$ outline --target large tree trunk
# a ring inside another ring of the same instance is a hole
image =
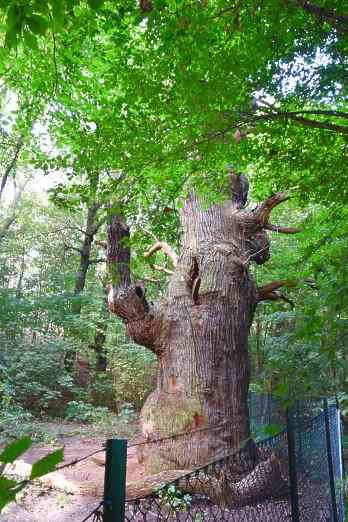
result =
[[[252,211],[243,210],[246,201],[247,187],[245,178],[231,172],[233,200],[223,205],[213,205],[208,208],[192,193],[181,212],[181,222],[183,230],[181,253],[170,280],[167,297],[153,307],[147,303],[143,288],[139,286],[114,288],[109,293],[109,308],[125,320],[130,338],[156,352],[159,360],[159,367],[156,390],[149,396],[142,410],[142,425],[144,437],[148,440],[186,433],[161,444],[143,446],[142,455],[148,472],[155,473],[165,470],[197,467],[230,449],[238,446],[249,437],[249,419],[247,401],[249,374],[248,336],[257,302],[262,299],[271,299],[276,292],[274,287],[258,290],[249,272],[250,261],[261,264],[269,258],[269,244],[264,228],[270,227],[268,218],[273,207],[286,198],[284,194],[274,196]]]

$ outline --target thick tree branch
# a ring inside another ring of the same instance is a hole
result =
[[[151,257],[154,253],[160,250],[162,250],[172,261],[174,267],[177,267],[178,257],[177,255],[171,246],[167,243],[162,241],[158,241],[146,252],[144,253],[144,257],[147,258]]]
[[[325,129],[339,133],[348,135],[348,126],[345,126],[333,123],[314,120],[296,116],[290,113],[281,113],[276,116],[279,118],[284,118],[292,120],[297,122],[305,126],[313,128]]]
[[[328,110],[301,110],[297,111],[290,111],[286,113],[289,117],[304,114],[308,114],[322,116],[327,116],[348,119],[348,113],[340,111]]]
[[[296,285],[290,280],[278,280],[258,288],[258,295],[262,297],[263,295],[278,289],[285,286],[288,287],[292,287]]]
[[[263,286],[257,289],[258,301],[259,302],[267,300],[274,301],[279,300],[283,300],[289,304],[294,308],[294,303],[289,299],[282,293],[277,290],[283,286],[290,287],[294,286],[293,282],[289,280],[278,280]]]
[[[84,290],[87,273],[90,262],[90,258],[93,240],[94,240],[96,215],[101,205],[97,202],[93,202],[88,209],[85,229],[84,233],[85,237],[81,249],[69,245],[67,247],[80,253],[79,269],[76,275],[74,291],[74,295],[77,296]],[[77,315],[81,312],[81,302],[78,301],[77,303],[73,305],[73,312]]]
[[[110,311],[121,317],[126,324],[128,335],[137,343],[151,349],[154,353],[159,353],[160,349],[156,342],[159,342],[160,337],[161,325],[160,315],[153,306],[148,303],[145,296],[145,292],[142,286],[138,285],[126,287],[107,285],[108,297],[108,307]]]
[[[268,221],[271,213],[274,208],[283,202],[287,201],[290,197],[289,193],[285,192],[280,192],[271,196],[264,202],[257,207],[252,213],[255,221],[259,224],[264,225],[262,226],[268,225]]]
[[[320,20],[325,21],[330,24],[338,30],[343,33],[348,32],[348,15],[341,15],[337,14],[335,10],[325,8],[312,3],[306,0],[295,0],[295,3],[314,16]]]
[[[286,302],[292,306],[290,307],[294,307],[294,302],[289,299],[282,293],[278,291],[274,291],[272,292],[268,292],[270,293],[264,295],[263,297],[258,299],[258,302],[265,301],[271,301],[282,300]]]

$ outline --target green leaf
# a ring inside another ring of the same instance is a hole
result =
[[[43,35],[45,34],[49,24],[47,20],[43,17],[39,15],[32,15],[26,19],[26,21],[29,26],[31,30],[34,34]]]
[[[32,49],[37,49],[38,47],[37,39],[35,35],[29,31],[25,30],[23,33],[24,41],[27,46]]]
[[[15,481],[2,476],[0,476],[0,513],[4,507],[10,502],[15,500],[16,494],[15,486],[16,487],[18,483]]]
[[[283,429],[282,426],[281,426],[277,424],[268,424],[270,425],[266,425],[263,429],[264,434],[270,437],[272,437],[276,435]]]
[[[285,382],[283,382],[276,387],[274,391],[274,395],[278,397],[283,398],[288,397],[289,393],[289,384]]]
[[[29,478],[32,479],[37,478],[44,475],[49,473],[55,470],[57,464],[62,461],[64,456],[63,453],[63,447],[57,450],[44,457],[35,463],[33,464],[30,476]]]
[[[12,4],[9,9],[7,15],[6,20],[6,24],[8,28],[11,28],[17,25],[21,20],[22,16],[22,12],[18,5],[16,4]]]
[[[88,2],[89,6],[93,9],[97,9],[101,7],[103,5],[104,1],[105,0],[88,0]]]
[[[63,8],[61,0],[53,0],[52,5],[52,16],[55,24],[55,28],[56,27],[62,28],[64,21],[64,15]]]
[[[12,28],[7,31],[5,37],[5,46],[9,49],[16,47],[18,42],[17,31],[16,27],[14,28]]]
[[[24,437],[7,445],[3,451],[0,455],[0,461],[4,463],[11,463],[20,456],[27,451],[30,446],[32,445],[32,441],[30,437]]]

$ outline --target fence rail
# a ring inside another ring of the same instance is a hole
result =
[[[250,395],[251,428],[256,437],[256,443],[251,439],[241,449],[234,451],[204,466],[165,484],[150,494],[125,501],[126,441],[115,440],[108,441],[105,478],[105,491],[102,518],[94,518],[106,522],[149,522],[162,521],[203,522],[207,521],[252,522],[344,522],[344,472],[342,455],[340,413],[335,402],[324,400],[298,402],[287,413],[270,396]],[[279,431],[277,435],[262,438],[262,433],[266,433],[265,425],[278,426]]]

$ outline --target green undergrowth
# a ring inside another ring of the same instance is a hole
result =
[[[25,436],[30,436],[34,442],[49,445],[53,445],[59,442],[63,438],[72,437],[101,438],[120,437],[131,439],[135,437],[139,431],[138,424],[138,416],[132,411],[123,410],[117,415],[105,408],[94,408],[89,405],[80,406],[72,405],[70,411],[71,419],[63,418],[37,418],[33,415],[20,408],[0,412],[0,445],[4,444],[12,440]],[[89,413],[89,417],[82,419],[81,411],[87,416],[86,409]],[[76,417],[73,416],[73,409],[76,408]]]

